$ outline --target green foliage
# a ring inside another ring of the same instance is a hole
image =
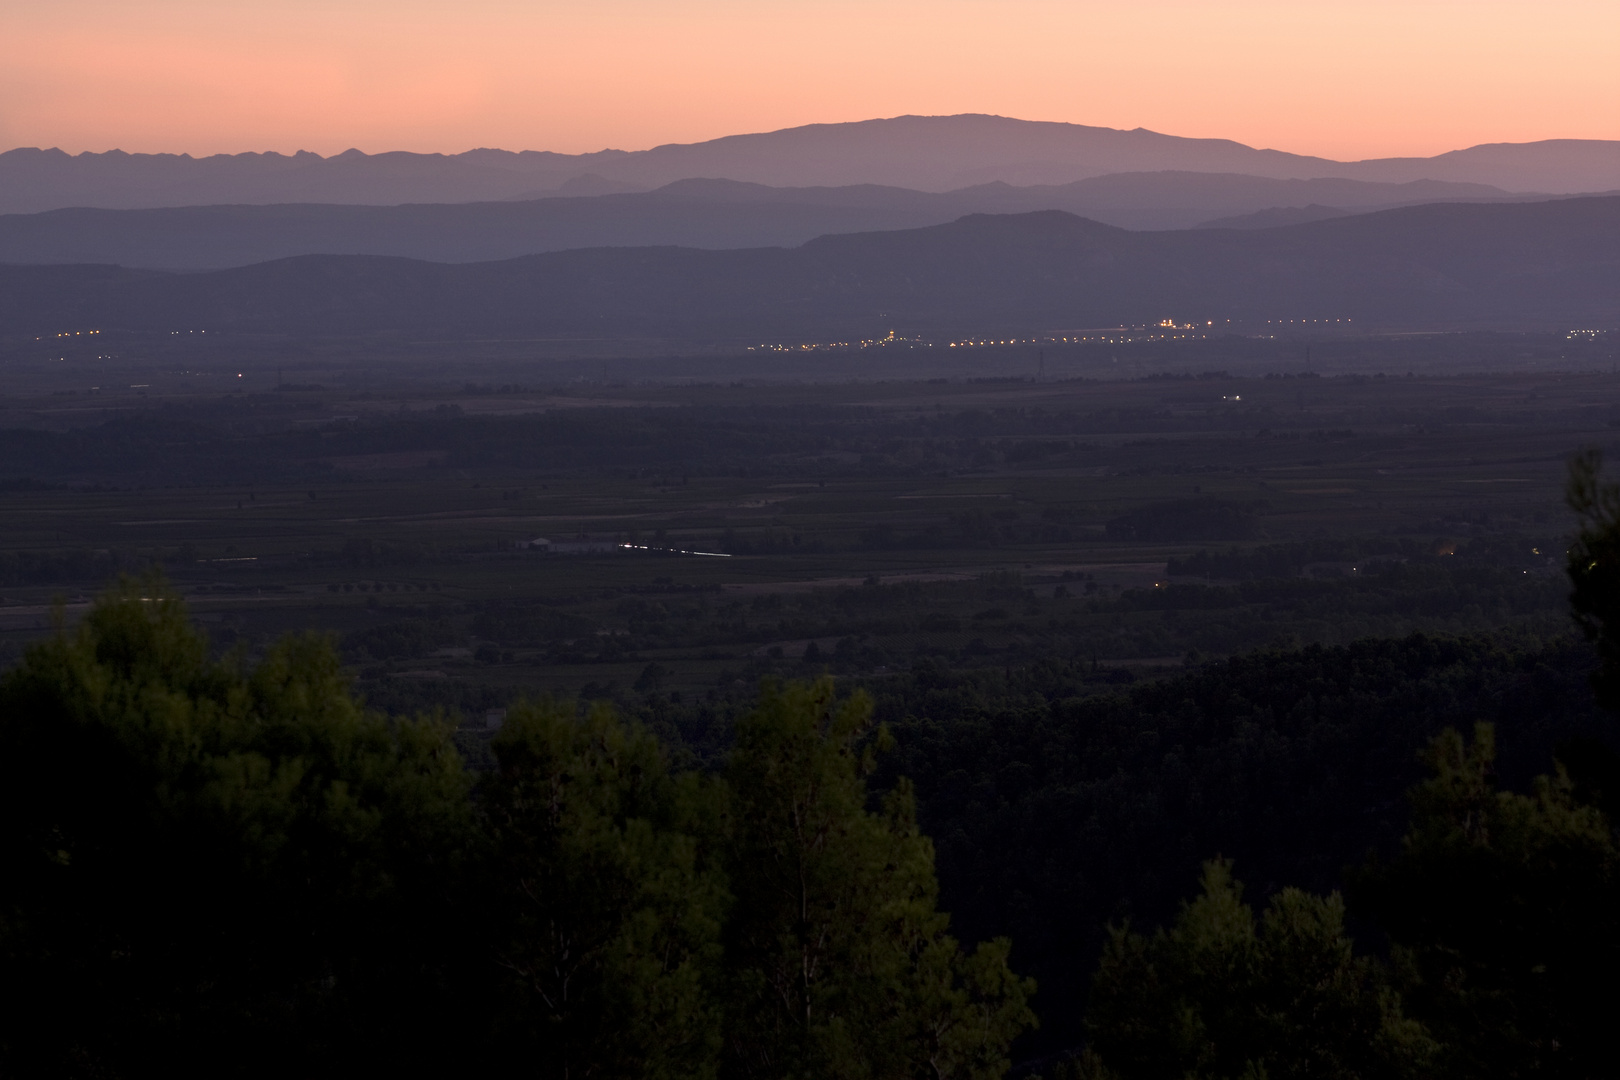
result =
[[[916,784],[921,827],[935,842],[943,902],[958,933],[970,941],[1008,935],[1019,945],[1020,970],[1040,981],[1041,1030],[1022,1045],[1028,1053],[1055,1053],[1080,1042],[1087,982],[1107,921],[1127,917],[1150,926],[1172,920],[1185,883],[1214,851],[1236,859],[1251,881],[1291,884],[1323,895],[1343,885],[1343,867],[1360,863],[1369,849],[1393,850],[1408,826],[1404,793],[1425,776],[1417,753],[1435,733],[1486,718],[1499,722],[1506,778],[1525,785],[1561,743],[1578,732],[1615,740],[1616,721],[1594,710],[1587,685],[1589,659],[1584,648],[1571,645],[1515,654],[1484,641],[1413,638],[1251,654],[1130,687],[1121,694],[1097,694],[1087,665],[1044,664],[987,673],[931,664],[870,682],[879,716],[891,726],[898,746],[879,763],[878,782],[903,774]]]
[[[1569,600],[1577,622],[1597,647],[1601,665],[1592,682],[1600,702],[1610,709],[1620,709],[1620,485],[1601,480],[1602,452],[1591,448],[1575,456],[1570,463],[1567,501],[1578,517],[1579,529],[1567,555],[1567,568],[1573,589]]]
[[[436,1006],[435,988],[450,954],[443,927],[472,830],[467,776],[446,729],[432,722],[390,722],[355,705],[329,642],[313,636],[283,640],[255,667],[210,660],[206,641],[187,625],[183,606],[154,579],[118,585],[69,633],[40,644],[0,684],[0,919],[6,1030],[2,1060],[20,1072],[162,1067],[169,1072],[249,1043],[263,1047],[255,1068],[296,1060],[342,1030],[342,1044],[378,1052]]]
[[[356,660],[418,657],[456,641],[458,636],[445,619],[409,619],[390,622],[351,632],[343,637],[340,644],[342,653]]]
[[[531,603],[489,603],[485,604],[470,622],[469,629],[475,636],[508,644],[526,644],[545,642],[591,634],[596,625],[580,615]]]
[[[525,704],[511,709],[492,747],[500,765],[488,782],[485,805],[496,849],[492,883],[503,932],[496,946],[497,961],[511,975],[514,991],[501,1022],[504,1042],[522,1048],[526,1067],[544,1076],[700,1077],[714,1074],[720,1039],[720,1015],[713,998],[725,891],[711,848],[722,792],[695,776],[672,779],[657,741],[644,730],[624,726],[601,704],[580,721],[571,705]]]
[[[812,684],[768,689],[758,709],[740,723],[726,774],[732,790],[732,837],[728,860],[736,907],[726,935],[731,979],[727,1066],[737,1077],[991,1077],[1005,1071],[1007,1045],[1034,1019],[1024,1004],[1034,985],[1007,970],[1008,942],[998,939],[965,956],[946,932],[948,917],[937,911],[932,845],[917,829],[910,787],[900,783],[876,813],[868,809],[864,777],[871,767],[874,744],[857,749],[870,724],[871,706],[863,696],[837,703],[830,678]]]
[[[1423,1076],[1435,1049],[1420,1025],[1402,1017],[1398,997],[1388,986],[1381,966],[1355,954],[1344,930],[1344,904],[1337,892],[1325,898],[1288,887],[1275,895],[1258,923],[1226,861],[1206,863],[1200,896],[1184,906],[1173,927],[1146,937],[1119,926],[1112,930],[1093,985],[1087,1024],[1095,1051],[1109,1071],[1126,1080],[1176,1078]]]
[[[178,601],[156,580],[121,583],[74,629],[37,646],[0,683],[0,1064],[7,1075],[316,1074],[514,1063],[545,1076],[666,1077],[996,1077],[1006,1070],[1008,1044],[1032,1019],[1024,1003],[1033,986],[1010,972],[1004,939],[963,955],[937,909],[931,844],[918,832],[908,787],[891,792],[881,813],[869,811],[864,780],[873,747],[855,754],[871,711],[864,698],[835,706],[831,682],[771,691],[743,729],[725,777],[672,773],[656,736],[598,706],[582,718],[573,705],[519,704],[508,711],[477,799],[447,727],[432,721],[392,721],[358,706],[329,639],[303,635],[275,644],[257,664],[215,658]]]
[[[1609,1075],[1619,1049],[1613,1020],[1620,1011],[1613,975],[1620,963],[1620,853],[1611,824],[1598,809],[1577,803],[1565,771],[1537,779],[1529,795],[1497,790],[1493,779],[1494,729],[1481,723],[1470,746],[1452,729],[1435,739],[1427,756],[1434,774],[1412,791],[1413,821],[1397,858],[1367,871],[1355,895],[1357,907],[1385,927],[1407,972],[1407,995],[1415,1012],[1447,1046],[1447,1076],[1590,1076]]]

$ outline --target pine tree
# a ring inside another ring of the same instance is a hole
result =
[[[719,792],[698,776],[671,778],[658,743],[647,731],[622,725],[604,704],[579,719],[572,705],[526,704],[511,709],[493,747],[500,766],[487,785],[485,803],[496,850],[489,886],[501,931],[495,944],[497,962],[511,975],[512,992],[500,1028],[507,1054],[545,1077],[699,1078],[714,1074],[719,1044],[719,1013],[713,998],[725,888],[701,838],[715,836]]]
[[[726,1071],[738,1078],[989,1078],[1004,1073],[1011,1039],[1034,1022],[1026,1003],[1034,985],[1009,971],[1007,941],[988,942],[966,956],[947,932],[948,916],[938,911],[932,845],[917,829],[911,788],[902,783],[871,811],[865,781],[880,741],[863,741],[871,725],[871,703],[860,695],[839,704],[829,678],[811,684],[767,689],[757,710],[740,722],[726,775],[731,791],[728,869],[735,900],[725,939],[729,979]]]
[[[1454,730],[1436,738],[1427,755],[1434,774],[1412,791],[1413,819],[1399,855],[1387,866],[1374,866],[1362,875],[1354,894],[1358,909],[1383,925],[1408,973],[1407,994],[1413,1009],[1447,1046],[1449,1074],[1460,1077],[1540,1075],[1582,1077],[1609,1076],[1620,1052],[1620,996],[1612,975],[1620,965],[1620,853],[1611,824],[1598,809],[1576,802],[1565,770],[1538,778],[1530,795],[1497,790],[1493,781],[1494,731],[1481,723],[1470,745]]]
[[[1572,586],[1571,605],[1576,622],[1597,647],[1600,665],[1592,680],[1600,704],[1611,709],[1620,708],[1620,485],[1601,480],[1602,453],[1595,448],[1578,453],[1571,461],[1565,499],[1578,517],[1579,529],[1565,559]]]
[[[1380,965],[1368,958],[1355,956],[1344,928],[1345,905],[1337,893],[1321,898],[1290,887],[1274,895],[1258,922],[1224,860],[1206,863],[1199,896],[1184,906],[1172,928],[1148,936],[1113,927],[1094,981],[1086,1020],[1094,1054],[1087,1063],[1091,1076],[1111,1075],[1130,1080],[1180,1080],[1186,1078],[1422,1077],[1435,1048],[1421,1027],[1405,1017]]]
[[[77,627],[36,645],[0,683],[0,915],[0,1071],[118,1074],[226,1069],[313,1072],[361,1057],[384,1064],[404,1031],[420,1032],[422,1018],[445,1013],[441,988],[455,949],[448,935],[456,874],[472,837],[467,777],[444,726],[431,722],[391,723],[357,705],[326,638],[294,637],[272,647],[257,667],[211,659],[206,640],[189,626],[184,605],[155,579],[123,582],[97,603]]]

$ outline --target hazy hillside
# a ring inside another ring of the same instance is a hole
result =
[[[1274,229],[1129,232],[1055,211],[1009,216],[976,215],[924,229],[823,237],[795,249],[708,251],[677,248],[600,248],[462,266],[366,256],[307,256],[225,271],[177,274],[95,267],[7,267],[0,274],[0,331],[15,336],[103,326],[161,331],[179,328],[322,335],[397,332],[442,335],[561,334],[659,337],[687,342],[824,341],[886,333],[1045,333],[1123,323],[1349,317],[1367,329],[1538,328],[1620,324],[1620,197],[1521,204],[1420,206]]]
[[[1302,207],[1273,207],[1246,214],[1229,216],[1204,222],[1199,228],[1240,228],[1244,229],[1271,228],[1325,220],[1346,216],[1353,212],[1342,208],[1317,204],[1309,204]]]
[[[1484,185],[1419,181],[1396,185],[1338,179],[1284,180],[1215,173],[1163,172],[1108,175],[1066,185],[1019,188],[997,182],[942,194],[873,185],[812,188],[778,188],[727,180],[685,180],[651,192],[521,201],[369,207],[326,204],[240,205],[137,210],[70,209],[0,217],[0,263],[88,262],[161,269],[210,269],[244,265],[304,254],[392,255],[443,262],[486,261],[575,248],[670,245],[716,249],[798,245],[825,234],[912,228],[949,222],[967,214],[1061,210],[1133,230],[1182,228],[1274,208],[1329,205],[1338,213],[1438,201],[1524,199]],[[1285,213],[1275,224],[1293,223]]]
[[[935,192],[998,181],[1018,185],[1059,184],[1112,173],[1174,171],[1219,172],[1287,179],[1338,177],[1397,183],[1425,179],[1487,184],[1513,191],[1568,193],[1620,188],[1620,141],[1562,140],[1474,147],[1428,158],[1374,160],[1349,163],[1253,148],[1229,140],[1184,138],[1138,129],[1130,131],[964,114],[823,124],[629,152],[613,150],[578,155],[481,149],[455,155],[347,152],[326,158],[312,153],[219,155],[197,159],[185,155],[109,153],[69,155],[53,149],[18,149],[0,155],[0,212],[25,213],[74,206],[130,208],[241,203],[321,202],[387,205],[410,202],[458,202],[657,187],[682,178],[715,177],[786,187],[880,184]]]

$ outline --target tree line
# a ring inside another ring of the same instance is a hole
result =
[[[1620,1056],[1620,994],[1611,975],[1620,961],[1620,849],[1613,816],[1620,805],[1620,756],[1602,742],[1566,743],[1552,772],[1536,777],[1527,794],[1498,788],[1494,727],[1481,722],[1469,741],[1451,727],[1431,739],[1423,756],[1429,775],[1409,791],[1410,821],[1393,856],[1370,858],[1347,873],[1348,894],[1314,895],[1290,886],[1275,890],[1258,918],[1225,859],[1206,862],[1198,896],[1183,904],[1172,924],[1145,935],[1120,922],[1111,927],[1089,992],[1086,1050],[1060,1065],[1059,1072],[1089,1080],[1186,1077],[1610,1077]],[[1582,525],[1567,557],[1576,619],[1599,649],[1592,684],[1600,702],[1612,708],[1620,692],[1620,487],[1600,481],[1600,456],[1587,451],[1572,462],[1569,500]],[[1382,950],[1361,950],[1347,928],[1347,910],[1378,932]]]
[[[1475,643],[1425,639],[1258,655],[1102,700],[1066,699],[1062,672],[1005,673],[996,697],[942,668],[912,671],[903,695],[840,694],[831,680],[766,685],[706,761],[680,753],[680,717],[622,718],[606,707],[535,701],[511,708],[482,773],[470,769],[440,719],[390,719],[361,706],[328,638],[291,636],[258,657],[214,656],[178,600],[153,580],[125,581],[0,680],[0,1070],[16,1075],[259,1074],[520,1067],[553,1077],[1000,1077],[1035,1023],[1033,970],[1081,972],[1043,1013],[1080,1036],[1027,1067],[1048,1076],[1156,1080],[1161,1077],[1604,1076],[1615,1057],[1613,972],[1620,952],[1620,860],[1614,829],[1620,765],[1608,741],[1559,738],[1541,777],[1515,791],[1497,776],[1496,727],[1456,722],[1507,689],[1531,713],[1545,703],[1546,672]],[[1576,617],[1597,645],[1596,697],[1611,708],[1620,690],[1620,496],[1590,456],[1578,459],[1570,494],[1584,527],[1568,558]],[[1167,921],[1104,905],[1084,862],[1115,869],[1131,893],[1185,889],[1178,866],[1206,859],[1199,893]],[[1427,738],[1422,774],[1405,799],[1361,791]],[[1400,820],[1398,841],[1356,861],[1364,806]],[[1071,906],[1072,933],[1034,932],[1054,896]],[[1211,841],[1268,820],[1234,862]],[[1236,875],[1263,865],[1257,913]],[[919,819],[938,837],[948,903]],[[1305,844],[1336,868],[1276,855]],[[943,907],[982,945],[961,947]]]
[[[1348,909],[1382,930],[1386,951],[1359,949],[1347,927],[1347,900],[1338,892],[1318,896],[1290,886],[1273,893],[1260,916],[1246,903],[1229,861],[1207,862],[1198,896],[1185,904],[1171,926],[1144,935],[1123,924],[1112,927],[1092,984],[1086,1021],[1091,1044],[1061,1072],[1094,1080],[1112,1077],[1599,1077],[1611,1075],[1620,1043],[1613,1023],[1620,1000],[1610,977],[1620,957],[1620,856],[1611,817],[1581,798],[1565,769],[1538,778],[1530,795],[1498,790],[1492,780],[1493,730],[1482,723],[1471,742],[1449,729],[1427,749],[1431,775],[1411,793],[1412,821],[1396,857],[1351,872]]]
[[[737,730],[723,769],[674,773],[656,737],[605,709],[536,702],[513,708],[493,745],[495,770],[475,777],[456,752],[448,725],[432,719],[391,721],[359,706],[327,638],[292,636],[252,665],[239,655],[214,660],[177,599],[144,580],[118,585],[75,628],[37,646],[0,682],[0,932],[4,1070],[15,1075],[320,1074],[363,1068],[515,1063],[548,1076],[1000,1076],[1013,1038],[1030,1024],[1031,984],[1010,969],[1006,940],[959,947],[938,908],[932,844],[918,831],[910,788],[899,784],[874,803],[865,785],[876,751],[868,699],[836,696],[830,680],[768,689]]]

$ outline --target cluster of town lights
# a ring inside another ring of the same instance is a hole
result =
[[[617,545],[620,549],[653,552],[672,555],[684,555],[708,557],[733,557],[727,553],[722,553],[687,550],[623,542]]]
[[[942,343],[943,347],[955,348],[1096,343],[1118,343],[1155,340],[1179,340],[1207,336],[1192,331],[1207,330],[1216,324],[1212,319],[1201,325],[1193,322],[1181,323],[1173,319],[1165,319],[1153,325],[1121,326],[1022,338],[971,337]],[[748,351],[790,353],[899,346],[933,348],[937,344],[920,338],[902,336],[891,330],[887,335],[875,339],[791,344],[781,343],[764,343],[747,347]]]
[[[1121,344],[1150,341],[1206,339],[1217,323],[1212,318],[1201,324],[1166,318],[1154,324],[1087,329],[1043,336],[1002,338],[974,336],[938,344],[951,349],[1036,345],[1087,344]],[[891,330],[886,336],[874,339],[791,344],[769,343],[748,346],[748,351],[792,353],[875,348],[900,345],[916,348],[934,348],[936,343],[919,338],[900,336]],[[1354,323],[1351,317],[1329,318],[1267,319],[1257,324],[1271,327],[1340,325]],[[1601,334],[1605,331],[1571,330],[1569,336]],[[1223,330],[1231,327],[1233,319],[1220,320]]]
[[[917,346],[931,348],[933,343],[897,335],[892,329],[885,337],[848,342],[802,343],[797,345],[779,344],[764,344],[748,346],[748,351],[794,352],[857,348],[864,349],[898,345]]]

